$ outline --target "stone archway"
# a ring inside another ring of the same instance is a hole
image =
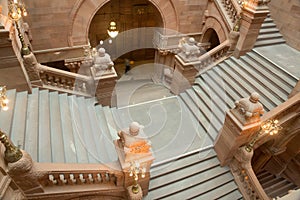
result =
[[[205,23],[205,25],[203,29],[202,33],[204,33],[202,37],[201,42],[208,42],[211,36],[210,33],[216,32],[214,33],[216,33],[220,43],[224,42],[227,38],[227,33],[224,29],[221,24],[216,18],[212,17],[208,17]]]
[[[70,15],[72,19],[71,21],[68,39],[69,46],[73,46],[84,45],[88,43],[88,36],[90,24],[96,12],[105,4],[110,0],[101,0],[97,1],[91,0],[78,0],[75,5]],[[174,30],[178,30],[178,17],[175,9],[173,4],[171,0],[162,1],[158,0],[149,0],[158,10],[162,16],[163,24],[163,28],[168,29]]]

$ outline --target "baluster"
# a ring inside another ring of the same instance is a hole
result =
[[[56,179],[55,181],[55,177],[51,174],[49,176],[49,181],[54,185],[56,185],[58,183]]]
[[[64,184],[68,183],[67,182],[67,179],[66,181],[64,174],[60,174],[59,177],[60,181]]]
[[[106,174],[107,173],[103,172],[101,174],[102,183],[105,183],[106,181]]]
[[[79,178],[81,182],[81,183],[85,183],[86,181],[86,179],[85,179],[83,174],[79,174]]]
[[[59,86],[60,78],[59,77],[55,77],[54,80],[53,86],[54,85],[55,86]]]
[[[48,85],[52,85],[53,81],[53,76],[52,76],[48,74],[47,75],[47,83]]]
[[[63,76],[61,79],[61,83],[60,87],[63,88],[67,89],[66,88],[66,80]]]
[[[99,172],[97,175],[97,180],[100,184],[102,181],[101,174]]]
[[[67,82],[67,87],[69,88],[66,88],[72,90],[73,86],[72,81],[70,78]]]
[[[69,174],[70,180],[72,184],[76,184],[77,183],[77,179],[76,181],[74,174],[70,174],[70,176]]]
[[[90,183],[94,183],[93,175],[92,174],[88,174],[88,179]]]

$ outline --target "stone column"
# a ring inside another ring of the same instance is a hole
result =
[[[245,1],[242,8],[241,16],[240,35],[234,54],[235,57],[239,57],[245,54],[250,51],[253,47],[255,43],[259,33],[259,31],[264,20],[269,12],[269,10],[267,6],[267,3],[271,1],[269,0],[248,0],[250,1]]]
[[[261,121],[259,116],[264,113],[263,107],[258,101],[260,96],[255,92],[248,98],[244,98],[239,101],[235,102],[236,107],[230,110],[226,114],[225,121],[223,126],[218,135],[217,139],[215,140],[214,147],[215,150],[222,166],[228,165],[231,160],[239,147],[246,143],[250,141],[252,137],[260,128]]]

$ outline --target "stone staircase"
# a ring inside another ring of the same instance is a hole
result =
[[[260,93],[260,101],[267,112],[285,101],[298,80],[298,79],[267,59],[256,51],[252,49],[252,51],[243,56],[238,59],[231,57],[204,73],[197,77],[193,86],[189,89],[179,95],[202,127],[204,131],[208,133],[213,140],[215,139],[224,121],[226,111],[234,107],[234,102],[242,98],[247,97],[254,91]]]
[[[263,170],[257,174],[257,177],[262,186],[269,197],[274,198],[278,197],[282,197],[288,194],[288,191],[291,190],[300,189],[297,186],[288,180],[282,177],[276,176],[265,170]]]
[[[116,161],[117,157],[107,123],[105,116],[109,114],[110,109],[101,105],[93,106],[96,102],[94,98],[87,99],[83,97],[69,96],[55,92],[50,92],[47,90],[39,90],[35,88],[30,95],[28,92],[16,92],[16,90],[9,90],[7,93],[10,109],[6,112],[0,112],[0,126],[3,131],[8,134],[14,144],[28,152],[36,162],[63,163],[106,163]]]
[[[176,160],[170,160],[166,162],[155,165],[155,163],[151,169],[151,176],[149,189],[149,193],[145,198],[146,200],[159,199],[209,199],[242,199],[242,196],[239,191],[232,175],[228,167],[220,167],[220,164],[215,152],[212,147],[199,151],[194,151],[176,158]]]
[[[271,19],[269,14],[268,16],[264,21],[259,32],[259,35],[255,44],[254,47],[258,47],[272,45],[285,43],[285,41],[279,31],[279,30],[274,22],[272,18]]]

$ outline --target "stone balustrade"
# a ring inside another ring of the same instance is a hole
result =
[[[231,23],[234,23],[239,17],[241,10],[241,8],[238,2],[236,1],[238,0],[222,0],[222,3],[225,8],[226,11],[229,16],[230,20],[231,18]]]
[[[49,67],[41,65],[40,65],[38,69],[40,74],[40,77],[43,83],[43,87],[49,89],[55,89],[55,90],[73,94],[80,94],[84,96],[90,96],[92,88],[92,84],[93,82],[92,77],[82,75],[69,72]]]
[[[40,182],[43,187],[64,186],[82,185],[93,184],[107,184],[112,185],[118,187],[122,187],[124,178],[123,173],[118,165],[116,163],[111,169],[108,165],[94,164],[66,164],[40,163],[36,163],[37,169],[45,174],[41,180],[40,178]]]

